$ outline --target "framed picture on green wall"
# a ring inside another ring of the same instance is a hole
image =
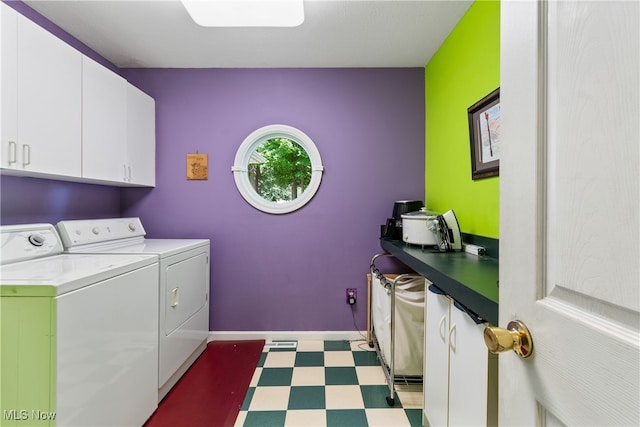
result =
[[[467,109],[468,113],[470,140],[471,163],[473,180],[499,175],[500,143],[500,111],[499,88],[498,88]]]

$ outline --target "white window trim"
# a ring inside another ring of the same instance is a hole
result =
[[[320,154],[314,142],[303,132],[295,127],[279,124],[275,124],[259,128],[246,137],[238,149],[232,170],[237,188],[244,199],[256,209],[273,214],[283,214],[292,212],[299,209],[308,203],[315,195],[320,185],[323,171],[323,167]],[[300,144],[310,157],[312,172],[310,182],[301,195],[294,200],[276,203],[264,199],[255,191],[249,180],[248,167],[252,153],[263,143],[271,138],[288,138]]]

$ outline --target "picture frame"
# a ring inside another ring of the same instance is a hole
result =
[[[186,160],[186,174],[187,180],[208,180],[208,154],[192,153],[187,153]]]
[[[496,89],[468,108],[472,179],[475,180],[499,175],[500,147],[500,88]]]

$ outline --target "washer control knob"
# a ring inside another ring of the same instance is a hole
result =
[[[29,243],[33,245],[33,246],[40,247],[45,243],[45,239],[42,235],[38,234],[33,234],[28,237],[28,239]]]
[[[131,232],[135,232],[137,229],[137,225],[136,227],[135,223],[130,223],[129,222],[128,227]]]
[[[98,227],[94,227],[93,229],[92,227],[92,232],[94,235],[98,235],[100,232],[100,231]]]

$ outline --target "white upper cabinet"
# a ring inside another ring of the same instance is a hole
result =
[[[17,60],[17,83],[18,163],[18,168],[41,173],[73,177],[81,177],[81,68],[82,54],[73,48],[23,16],[18,15]]]
[[[128,83],[125,79],[80,52],[18,13],[4,3],[0,3],[0,136],[1,140],[0,171],[4,174],[122,186],[155,186],[155,103],[153,99]]]
[[[127,84],[126,80],[90,58],[83,56],[82,61],[82,177],[110,181],[127,181]]]
[[[2,57],[0,64],[0,110],[1,114],[0,121],[0,135],[1,141],[0,166],[4,168],[18,168],[17,125],[17,12],[0,2],[0,46]]]
[[[155,186],[155,103],[154,99],[134,86],[127,84],[127,170],[128,182],[134,185]]]

